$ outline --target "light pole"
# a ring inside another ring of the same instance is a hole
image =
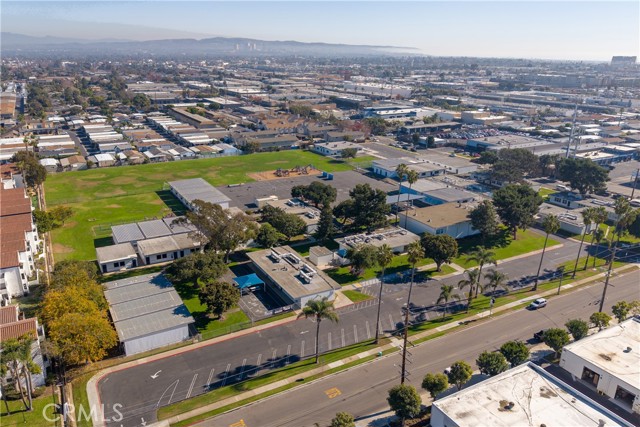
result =
[[[561,288],[564,274],[565,266],[561,266],[557,269],[560,273],[560,278],[558,287],[557,291],[557,295],[560,295]]]

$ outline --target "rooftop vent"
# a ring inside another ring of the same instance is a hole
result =
[[[632,351],[632,347],[625,347],[627,348],[623,351],[626,353],[630,353]]]

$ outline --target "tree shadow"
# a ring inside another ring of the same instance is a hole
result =
[[[185,207],[175,196],[170,190],[160,190],[155,192],[158,196],[171,211],[176,215],[183,215],[186,211]]]
[[[96,248],[114,245],[114,242],[111,236],[106,237],[98,238],[94,239],[94,247]]]

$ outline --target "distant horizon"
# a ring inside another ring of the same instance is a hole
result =
[[[612,56],[640,56],[640,2],[627,1],[593,2],[562,1],[558,2],[526,1],[463,1],[441,2],[436,1],[392,2],[360,1],[339,2],[301,1],[282,2],[264,1],[221,2],[217,1],[54,1],[3,1],[1,21],[3,31],[30,36],[93,40],[148,41],[169,39],[244,38],[261,40],[372,46],[389,46],[413,49],[412,54],[443,57],[513,58],[542,60],[608,62]]]

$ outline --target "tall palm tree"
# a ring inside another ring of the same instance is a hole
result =
[[[376,325],[375,344],[378,344],[379,340],[380,318],[381,307],[382,293],[385,273],[386,267],[390,264],[393,259],[393,253],[391,247],[386,244],[379,247],[376,256],[378,265],[382,268],[380,279],[379,293],[378,298],[377,318]]]
[[[21,375],[20,356],[21,358],[21,343],[16,339],[10,339],[3,342],[3,348],[1,353],[0,351],[0,356],[2,359],[2,363],[6,366],[13,381],[14,386],[19,394],[26,410],[31,410],[26,400],[24,391],[22,386]]]
[[[478,263],[479,266],[478,271],[478,282],[482,276],[482,270],[485,264],[489,264],[497,265],[497,261],[495,259],[495,252],[487,249],[479,245],[476,249],[469,253],[469,254],[466,258],[467,261],[472,261]],[[479,287],[476,287],[475,293],[475,297],[478,297]]]
[[[409,200],[411,196],[411,189],[413,184],[418,180],[419,176],[417,172],[413,170],[409,170],[406,175],[407,176],[407,180],[409,184],[409,190],[407,198],[407,203],[409,203]],[[405,227],[406,229],[407,221],[407,215],[405,215]]]
[[[3,402],[4,400],[7,415],[11,415],[10,407],[9,407],[6,395],[5,382],[6,384],[6,377],[9,371],[9,370],[4,360],[0,361],[0,392]]]
[[[584,241],[588,230],[593,222],[594,217],[595,213],[594,214],[595,207],[589,207],[584,209],[581,213],[583,219],[584,229],[582,236],[573,271],[572,278],[575,278],[576,273],[579,260]]]
[[[496,289],[500,288],[508,292],[507,280],[508,282],[508,275],[495,269],[491,269],[485,274],[484,278],[488,280],[486,287],[490,288],[492,293],[495,293]]]
[[[339,321],[339,315],[335,312],[332,301],[328,301],[328,297],[324,297],[321,299],[313,299],[307,302],[301,313],[297,317],[313,318],[316,323],[316,331],[315,348],[316,346],[315,363],[317,364],[319,360],[319,338],[320,324],[323,319],[326,319],[336,323]]]
[[[32,357],[32,349],[33,339],[30,335],[25,335],[19,339],[20,346],[19,351],[19,359],[21,367],[21,373],[25,380],[25,384],[27,389],[27,395],[29,403],[29,411],[33,410],[33,389],[32,374],[37,374],[41,372],[40,367],[34,361]]]
[[[395,172],[398,178],[399,182],[399,187],[397,200],[396,205],[396,223],[398,223],[399,203],[400,199],[401,189],[402,183],[409,169],[408,168],[406,164],[402,163],[401,162],[396,168]]]
[[[443,303],[443,320],[446,314],[446,308],[448,303],[451,298],[458,301],[461,299],[459,295],[453,293],[454,287],[453,285],[449,285],[443,284],[441,287],[440,293],[436,303],[437,304]]]
[[[557,232],[560,228],[560,223],[558,217],[552,214],[545,216],[542,222],[543,229],[544,229],[546,234],[540,261],[532,291],[536,291],[538,287],[539,277],[545,253],[549,235]]]
[[[401,384],[404,384],[406,373],[406,353],[408,338],[408,324],[412,290],[414,282],[416,264],[425,257],[424,249],[419,241],[414,241],[408,247],[408,261],[411,266],[411,277],[406,309],[405,314],[404,326],[402,366],[401,377]]]
[[[464,270],[467,275],[467,279],[460,280],[458,283],[458,287],[461,291],[469,286],[468,298],[466,310],[467,314],[469,312],[470,306],[474,293],[474,288],[481,286],[479,282],[480,275],[478,269],[471,270]]]
[[[594,254],[594,267],[595,267],[597,251],[597,247],[604,236],[604,232],[600,229],[600,225],[606,221],[608,217],[608,213],[604,207],[596,207],[592,212],[592,220],[594,224],[594,230],[592,233],[592,237],[590,245],[590,249],[587,253],[587,257],[585,261],[584,269],[586,270],[588,263],[589,259],[590,251],[594,249],[594,240],[597,244],[596,247],[596,251]]]

